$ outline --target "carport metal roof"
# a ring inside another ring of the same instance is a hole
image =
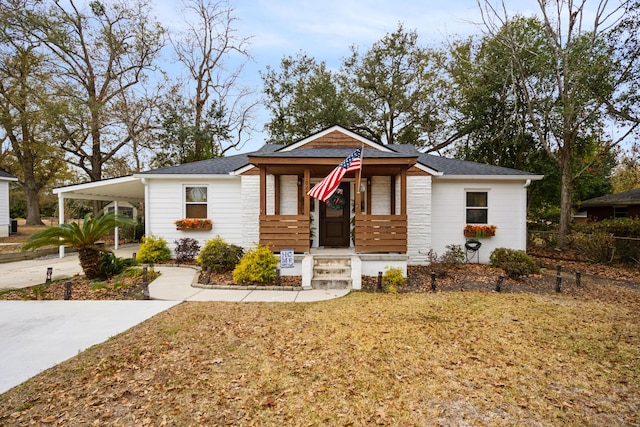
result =
[[[118,178],[61,187],[53,189],[53,194],[57,194],[59,198],[70,199],[98,200],[107,201],[123,201],[136,203],[144,201],[144,186],[141,179],[133,176],[127,176]]]

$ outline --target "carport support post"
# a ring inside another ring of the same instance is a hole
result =
[[[64,223],[65,214],[64,211],[64,197],[62,193],[58,193],[58,201],[59,221],[58,225],[60,225]],[[65,254],[65,249],[64,245],[60,245],[59,248],[59,258],[64,258]]]
[[[118,250],[119,238],[119,227],[114,228],[114,250]],[[114,211],[117,218],[119,214],[119,212],[118,201],[114,199]]]

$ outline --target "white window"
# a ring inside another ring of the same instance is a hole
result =
[[[468,191],[466,194],[466,222],[469,224],[488,224],[488,192],[484,191]]]
[[[185,218],[208,218],[207,192],[208,188],[205,186],[189,186],[185,188]]]

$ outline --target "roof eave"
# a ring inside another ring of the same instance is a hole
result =
[[[446,174],[438,175],[438,179],[443,180],[467,180],[471,179],[476,180],[487,180],[510,181],[516,180],[519,181],[535,181],[543,179],[544,175],[519,175],[515,174],[511,175],[466,175]]]
[[[219,174],[213,173],[203,173],[183,174],[185,173],[177,174],[135,174],[134,177],[141,179],[175,179],[189,179],[191,180],[195,178],[202,179],[207,179],[213,177],[217,179],[226,178],[234,178],[236,174],[233,172],[226,173]]]

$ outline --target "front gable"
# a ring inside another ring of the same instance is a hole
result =
[[[370,149],[388,152],[393,152],[383,145],[369,140],[346,129],[339,126],[334,126],[295,143],[286,146],[278,151],[283,152],[295,150],[302,148],[333,148],[337,147],[354,149],[364,147]]]

